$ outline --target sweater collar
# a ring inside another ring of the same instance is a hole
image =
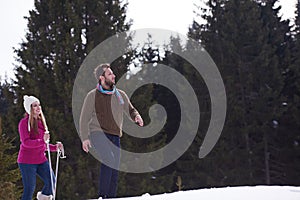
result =
[[[106,90],[102,88],[104,87],[100,86],[102,85],[98,83],[96,88],[97,88],[98,91],[102,93],[107,95],[111,95],[115,94],[118,99],[120,104],[123,105],[124,103],[124,101],[120,93],[116,87],[116,85],[115,87],[114,85],[112,90]]]

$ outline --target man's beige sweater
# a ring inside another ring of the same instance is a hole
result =
[[[82,141],[86,140],[91,132],[98,131],[102,131],[111,134],[115,135],[122,136],[123,112],[128,114],[133,121],[137,115],[139,115],[138,111],[134,108],[125,92],[118,89],[119,92],[124,100],[124,104],[120,104],[119,100],[115,94],[104,94],[100,92],[96,89],[94,89],[89,92],[85,98],[82,108],[80,118],[79,126],[81,139]]]

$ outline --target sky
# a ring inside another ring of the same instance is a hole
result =
[[[199,20],[193,12],[196,10],[194,3],[198,5],[202,0],[150,0],[128,0],[129,3],[128,8],[127,17],[133,20],[132,30],[143,28],[159,28],[168,29],[185,35],[189,27],[194,19]],[[3,2],[0,8],[0,17],[1,27],[6,27],[1,30],[0,45],[0,76],[2,81],[6,75],[9,79],[14,78],[14,65],[18,64],[15,60],[16,55],[13,51],[13,48],[19,48],[22,41],[25,37],[27,30],[27,20],[24,19],[25,16],[29,17],[29,10],[34,9],[34,0],[12,0]],[[282,7],[281,13],[284,19],[290,19],[294,17],[296,0],[279,0]],[[168,14],[166,16],[166,8]]]

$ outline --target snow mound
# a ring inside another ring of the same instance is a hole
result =
[[[181,191],[172,193],[168,193],[155,195],[151,195],[147,193],[141,196],[120,198],[115,198],[115,200],[300,200],[300,187],[290,186],[242,186],[238,187],[230,187],[218,188],[204,189],[185,191]]]

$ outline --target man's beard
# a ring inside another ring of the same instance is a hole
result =
[[[116,84],[111,81],[105,78],[105,84],[111,88],[114,88],[112,87]]]

